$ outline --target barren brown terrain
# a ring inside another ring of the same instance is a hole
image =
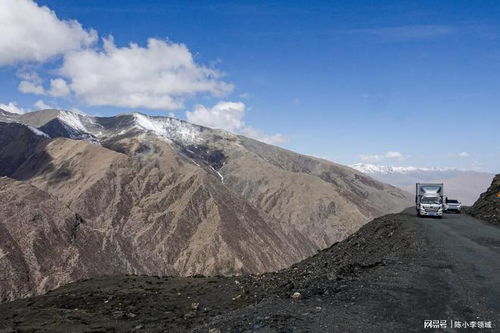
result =
[[[95,118],[63,111],[48,110],[6,119],[0,125],[0,146],[8,147],[0,151],[0,174],[33,186],[66,207],[68,211],[81,217],[99,242],[91,245],[94,256],[90,260],[109,264],[111,268],[97,271],[97,276],[115,273],[158,275],[202,275],[260,273],[285,268],[350,235],[373,217],[400,210],[410,205],[409,195],[399,189],[376,181],[350,168],[316,158],[302,155],[227,132],[196,126],[176,119],[130,114],[107,118]],[[37,294],[76,279],[89,276],[74,274],[71,279],[55,279],[39,288],[32,285],[31,292]],[[39,266],[34,266],[31,274],[47,275]],[[42,248],[35,251],[50,253],[51,249]],[[45,135],[36,132],[33,126],[37,126]]]

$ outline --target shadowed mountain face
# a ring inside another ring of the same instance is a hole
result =
[[[302,155],[227,132],[205,128],[171,118],[129,114],[104,118],[86,116],[65,111],[46,110],[23,115],[0,116],[0,147],[12,147],[0,151],[0,174],[30,184],[84,220],[98,241],[92,249],[102,263],[109,259],[104,255],[112,248],[113,267],[124,273],[163,275],[176,275],[253,273],[276,270],[289,266],[346,237],[374,217],[401,210],[411,204],[411,196],[396,188],[376,181],[352,169],[323,160]],[[45,285],[45,290],[66,283],[68,278]],[[95,270],[95,275],[113,273],[105,270]],[[32,293],[39,293],[42,289],[33,289]]]
[[[486,192],[482,193],[480,197],[474,204],[471,208],[470,214],[476,217],[494,224],[500,225],[500,174],[497,174],[493,180],[490,186]]]

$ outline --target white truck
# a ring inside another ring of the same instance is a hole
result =
[[[417,216],[431,216],[435,217],[442,218],[443,214],[444,185],[441,183],[416,183],[416,204]]]

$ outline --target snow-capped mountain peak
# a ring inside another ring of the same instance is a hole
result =
[[[58,115],[57,118],[68,126],[75,130],[83,132],[89,132],[82,122],[81,117],[86,117],[79,114],[69,111],[61,110]]]
[[[153,117],[138,113],[133,113],[134,121],[134,126],[139,129],[145,130],[153,133],[165,139],[176,139],[181,140],[184,142],[197,143],[200,139],[200,128],[194,125],[169,117]]]

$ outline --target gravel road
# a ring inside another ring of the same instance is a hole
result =
[[[445,269],[439,271],[440,278],[450,286],[450,314],[460,319],[460,314],[466,312],[468,307],[471,311],[483,314],[484,318],[495,319],[500,330],[500,228],[486,223],[464,214],[456,215],[447,214],[442,220],[438,221],[417,218],[413,218],[414,222],[425,232],[427,243],[437,262],[441,261]],[[460,303],[466,307],[461,310]]]

